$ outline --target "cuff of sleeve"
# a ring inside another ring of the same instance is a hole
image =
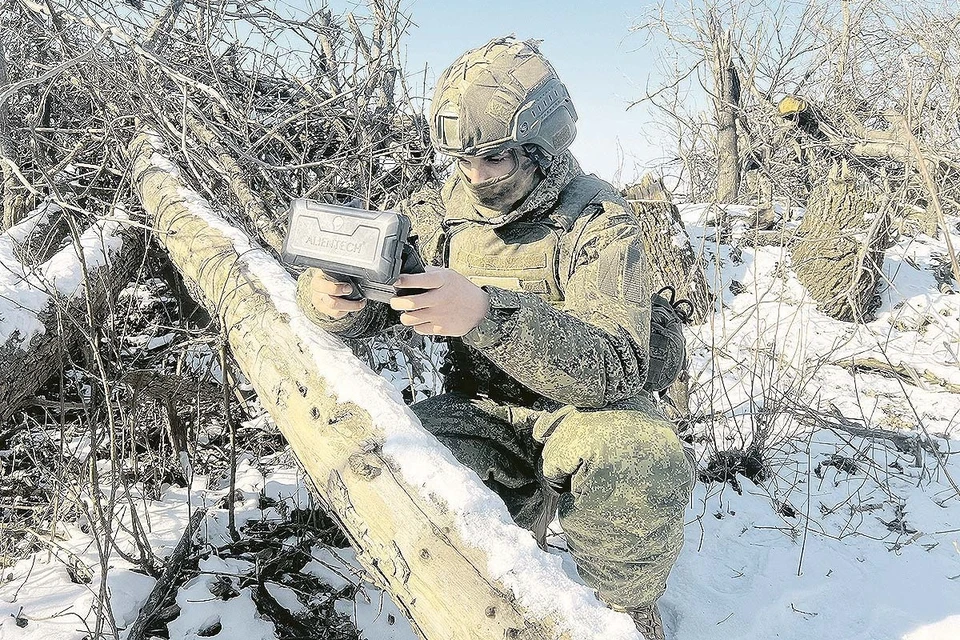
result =
[[[463,336],[463,343],[480,350],[496,346],[511,332],[513,322],[521,305],[519,295],[515,292],[491,286],[485,286],[481,288],[489,295],[489,308],[487,313],[477,326]]]

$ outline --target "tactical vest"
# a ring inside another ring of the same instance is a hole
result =
[[[470,206],[467,202],[447,202],[448,223],[445,223],[444,265],[465,276],[478,286],[490,285],[509,290],[534,293],[555,306],[565,300],[562,287],[572,272],[574,255],[565,265],[561,255],[562,238],[572,230],[578,218],[585,214],[590,204],[599,201],[599,195],[610,190],[610,185],[594,176],[580,175],[563,189],[554,208],[537,220],[519,220],[497,227],[458,219],[459,207]],[[497,370],[486,358],[457,339],[449,340],[449,350],[442,371],[445,376],[447,389],[465,392],[471,395],[487,395],[494,399],[528,406],[553,403]]]
[[[571,231],[590,204],[598,200],[597,196],[610,188],[608,184],[594,176],[581,175],[573,179],[561,192],[556,207],[536,221],[520,220],[498,227],[469,222],[456,222],[457,206],[471,206],[467,203],[449,203],[447,215],[455,221],[445,225],[446,237],[445,265],[465,276],[478,286],[490,285],[509,290],[533,293],[555,305],[564,299],[561,285],[568,279],[573,267],[571,255],[568,264],[562,264],[561,245],[563,236]]]
[[[576,257],[574,245],[566,262],[561,254],[562,238],[571,232],[580,216],[594,214],[600,210],[587,211],[591,203],[599,203],[601,194],[610,191],[610,185],[594,176],[582,175],[573,179],[561,193],[556,207],[537,220],[519,220],[497,227],[458,219],[458,207],[471,205],[465,202],[447,202],[449,224],[445,222],[444,264],[465,276],[479,286],[489,285],[509,290],[534,293],[555,306],[564,300],[562,285],[572,273]],[[663,297],[663,291],[653,295],[646,390],[651,393],[665,390],[686,368],[685,346],[682,329],[690,314],[678,314],[676,306],[690,302],[674,300],[672,289],[670,299]],[[449,341],[449,350],[443,370],[447,381],[447,388],[530,406],[547,400],[508,376],[501,375],[486,358],[457,339]]]

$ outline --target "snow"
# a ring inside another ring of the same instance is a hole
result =
[[[25,242],[38,226],[49,223],[50,216],[60,211],[60,207],[53,203],[45,202],[36,209],[28,213],[21,222],[13,226],[0,235],[0,262],[4,267],[13,266],[19,262],[16,256],[15,245]]]
[[[69,244],[36,270],[29,270],[18,261],[13,251],[12,243],[22,241],[36,225],[57,209],[51,206],[44,206],[25,221],[12,229],[9,237],[0,236],[0,260],[3,267],[0,271],[0,345],[14,339],[14,345],[25,348],[36,335],[44,333],[45,329],[37,316],[57,300],[73,298],[82,291],[84,271],[80,255],[87,271],[92,272],[108,264],[111,256],[116,254],[122,246],[121,233],[125,219],[120,213],[109,221],[98,221],[79,236],[80,256],[75,243]]]
[[[219,576],[212,574],[203,574],[191,580],[180,588],[176,597],[176,602],[184,613],[168,624],[170,640],[197,640],[204,637],[218,636],[224,638],[242,638],[246,640],[275,640],[276,632],[273,623],[263,619],[258,615],[249,587],[239,589],[239,595],[224,601],[211,595],[210,588]],[[218,623],[221,629],[216,633],[210,633],[209,629]],[[235,578],[225,578],[234,583]]]
[[[742,497],[727,485],[697,486],[683,550],[661,605],[666,624],[676,638],[727,637],[959,638],[960,630],[960,503],[953,480],[960,476],[955,453],[960,445],[960,397],[932,384],[912,384],[870,373],[852,374],[834,363],[867,357],[932,373],[952,384],[960,384],[960,296],[938,293],[932,274],[934,256],[944,251],[944,241],[927,237],[903,238],[886,253],[880,307],[873,321],[857,326],[831,320],[820,312],[789,269],[789,254],[778,247],[738,248],[717,244],[700,224],[708,207],[692,206],[682,210],[696,248],[708,266],[708,280],[721,295],[719,312],[705,325],[690,332],[695,406],[712,406],[721,412],[699,444],[701,461],[712,450],[746,446],[761,434],[769,448],[775,476],[757,484],[741,478]],[[799,423],[788,414],[799,406],[829,414],[835,410],[854,424],[917,436],[940,447],[940,455],[924,452],[919,468],[912,454],[897,452],[890,444]],[[837,454],[856,462],[859,472],[849,475],[829,465],[822,480],[814,475],[816,465]],[[789,503],[797,515],[786,518],[779,509]],[[901,531],[884,525],[904,521]]]
[[[335,550],[323,548],[313,554],[313,559],[303,568],[302,572],[318,577],[334,591],[342,591],[351,586],[357,586],[360,581],[356,574],[356,563],[351,563],[350,560],[355,560],[355,554],[350,550]]]
[[[887,450],[854,438],[853,447],[834,434],[820,431],[807,443],[777,451],[780,473],[763,487],[743,479],[743,497],[725,487],[698,485],[692,503],[703,516],[686,528],[685,548],[671,576],[660,608],[677,638],[740,637],[840,637],[849,640],[910,637],[918,629],[940,624],[944,633],[927,637],[957,638],[960,628],[945,622],[960,611],[960,558],[957,507],[936,507],[931,495],[946,488],[945,484],[920,482],[918,470],[910,469],[874,479],[829,468],[822,480],[809,472],[808,460],[816,462],[837,451],[859,451],[877,463],[872,471],[884,474]],[[892,490],[905,506],[907,523],[924,531],[920,537],[891,531],[881,523],[895,518],[887,491]],[[782,516],[771,502],[771,492],[780,504],[790,503],[799,514],[793,518]],[[805,525],[804,516],[809,506],[812,519]]]
[[[960,638],[960,501],[955,484],[960,478],[960,396],[925,380],[908,382],[839,366],[845,359],[872,357],[960,384],[960,296],[938,292],[931,272],[946,251],[943,238],[903,237],[886,253],[881,305],[872,321],[856,327],[822,315],[790,270],[788,253],[776,247],[752,248],[718,244],[706,224],[713,205],[688,205],[680,211],[695,251],[704,258],[718,307],[707,323],[688,332],[695,410],[713,417],[697,425],[695,446],[702,466],[716,450],[739,448],[762,438],[772,475],[755,481],[739,476],[740,493],[729,484],[698,482],[685,516],[685,545],[660,604],[668,638],[683,640],[722,638],[953,640]],[[234,238],[252,273],[270,283],[276,305],[289,316],[342,401],[355,401],[386,427],[384,452],[399,464],[406,481],[430,498],[459,509],[458,531],[490,554],[490,571],[516,590],[526,606],[564,612],[575,619],[574,638],[636,637],[625,618],[601,608],[587,588],[557,586],[579,580],[556,521],[552,527],[550,555],[538,552],[529,534],[511,525],[502,504],[423,432],[388,380],[375,380],[337,341],[314,329],[295,306],[292,280],[275,264],[250,248],[245,237],[214,218],[206,202],[187,192],[191,209]],[[81,522],[60,524],[43,551],[23,559],[0,574],[0,639],[79,639],[94,620],[100,581],[107,579],[113,616],[120,629],[131,622],[154,582],[113,553],[105,575],[91,534]],[[276,639],[274,625],[259,617],[244,578],[257,574],[255,563],[216,555],[228,541],[225,480],[196,474],[190,487],[167,487],[157,499],[136,495],[151,547],[161,557],[171,553],[194,507],[209,509],[200,530],[206,552],[198,573],[177,590],[180,615],[168,624],[170,638],[196,638],[219,623],[218,637],[243,640]],[[416,640],[413,631],[389,596],[362,580],[363,572],[352,550],[315,546],[301,573],[328,584],[335,610],[354,621],[365,640]],[[242,458],[237,473],[237,525],[283,521],[290,510],[313,505],[301,470],[280,459],[258,460]],[[898,450],[885,439],[862,437],[834,427],[840,418],[853,425],[918,438],[928,445],[918,453]],[[269,582],[269,593],[292,613],[305,607],[305,595],[287,585]],[[66,566],[80,563],[91,576],[88,585],[72,582]],[[210,592],[217,581],[227,581],[238,594],[223,601]],[[89,452],[90,441],[79,438],[67,445],[79,458]],[[130,552],[132,543],[122,531],[117,544]],[[803,212],[791,211],[792,225]],[[115,516],[130,525],[123,510]]]

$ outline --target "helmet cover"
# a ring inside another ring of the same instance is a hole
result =
[[[464,53],[440,76],[431,106],[430,126],[433,143],[438,152],[454,155],[484,156],[495,155],[509,149],[532,144],[541,148],[550,156],[560,155],[571,144],[575,136],[577,115],[568,92],[550,63],[540,54],[535,41],[521,42],[512,37],[493,39],[485,45]]]

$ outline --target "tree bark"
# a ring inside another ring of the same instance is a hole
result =
[[[69,229],[64,213],[57,205],[47,203],[27,214],[21,222],[8,229],[0,237],[0,260],[6,268],[3,270],[8,273],[12,271],[23,274],[27,271],[19,267],[31,267],[42,263],[51,258],[67,234]]]
[[[674,287],[678,298],[689,299],[693,307],[692,321],[699,324],[713,313],[713,301],[702,265],[695,254],[677,208],[661,179],[647,173],[639,184],[626,188],[625,195],[633,206],[641,226],[643,243],[648,262],[653,293],[667,286]],[[665,392],[669,416],[672,420],[684,421],[690,416],[689,399],[690,392],[688,371],[683,371]]]
[[[268,215],[260,199],[255,196],[249,186],[237,161],[217,139],[213,132],[195,117],[187,113],[185,122],[189,128],[207,147],[213,155],[218,165],[213,167],[223,175],[230,189],[238,200],[245,214],[265,243],[279,253],[282,249],[283,238],[273,217]]]
[[[18,184],[10,163],[16,163],[18,158],[10,134],[10,127],[7,100],[0,100],[0,231],[4,231],[19,222],[22,217],[25,204],[22,195],[18,194]],[[5,54],[2,43],[0,43],[0,88],[4,87],[8,82]]]
[[[528,597],[491,577],[491,558],[478,542],[465,539],[457,524],[468,515],[452,513],[450,507],[432,497],[424,497],[394,460],[383,453],[387,427],[376,424],[367,410],[333,395],[333,382],[324,379],[318,369],[313,342],[327,337],[321,330],[296,324],[289,313],[278,308],[277,276],[280,269],[265,253],[250,248],[208,210],[199,210],[191,196],[188,206],[183,185],[164,161],[155,160],[159,139],[141,134],[130,145],[134,186],[160,239],[178,269],[221,323],[232,353],[356,550],[359,559],[373,578],[391,593],[420,636],[428,640],[509,638],[534,639],[587,637],[572,635],[560,614],[536,614],[521,604]],[[561,580],[548,586],[558,602],[576,587]],[[632,632],[612,633],[608,637],[637,638]],[[438,455],[436,465],[451,465]],[[288,282],[292,301],[293,281]]]
[[[0,422],[7,420],[24,400],[28,398],[59,369],[65,353],[103,320],[109,310],[111,297],[130,280],[135,266],[140,263],[143,232],[135,230],[119,231],[117,223],[95,225],[83,235],[84,260],[79,259],[74,243],[63,249],[34,273],[26,266],[5,259],[5,269],[0,279],[8,278],[8,288],[0,304]],[[116,238],[120,241],[113,249],[106,251],[106,261],[94,260],[91,251],[98,253],[103,246],[97,238]],[[58,289],[58,279],[84,273],[78,286],[66,285],[62,291]],[[34,322],[43,326],[42,332],[23,335],[24,328]],[[88,309],[93,311],[93,318],[89,318]]]
[[[736,121],[740,106],[741,87],[738,73],[733,61],[733,56],[730,31],[722,29],[716,16],[711,13],[709,29],[712,47],[712,64],[715,92],[713,97],[716,114],[718,167],[716,201],[723,204],[735,203],[738,199],[741,178],[738,134]]]
[[[798,230],[799,239],[792,248],[792,263],[797,276],[817,302],[820,310],[835,319],[854,322],[865,322],[875,307],[875,293],[889,236],[891,205],[881,194],[862,195],[863,190],[870,194],[871,189],[865,184],[858,185],[856,178],[845,165],[841,167],[835,165],[827,178],[811,195],[804,218]]]
[[[679,297],[689,299],[694,306],[693,321],[699,324],[712,314],[713,303],[702,264],[696,257],[678,210],[660,178],[647,173],[639,184],[628,187],[623,193],[633,206],[641,226],[645,251],[649,264],[654,293],[665,286],[673,286]]]

